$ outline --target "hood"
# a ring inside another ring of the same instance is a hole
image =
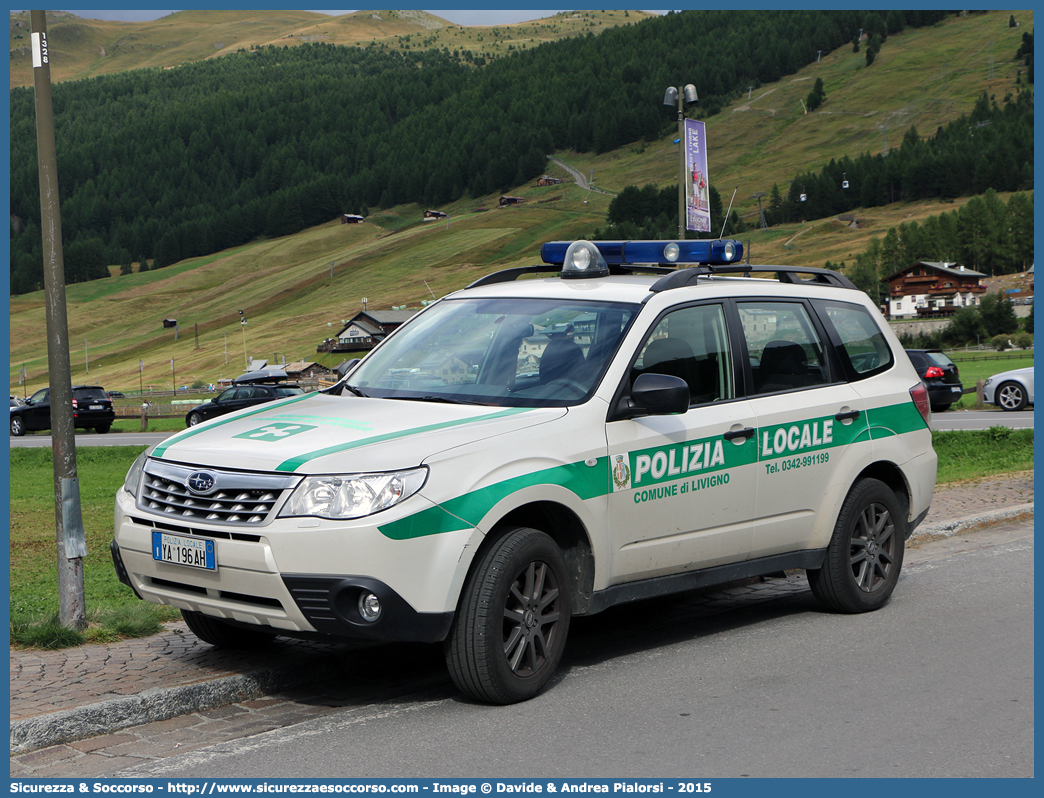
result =
[[[566,408],[502,408],[413,401],[336,396],[314,393],[265,404],[214,419],[174,435],[158,445],[151,455],[163,460],[201,466],[303,474],[394,470],[417,466],[427,458],[446,449],[531,427],[564,416]]]

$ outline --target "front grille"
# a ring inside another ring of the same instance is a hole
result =
[[[210,524],[241,526],[258,526],[266,523],[280,504],[285,492],[295,487],[300,478],[293,476],[232,471],[177,465],[150,460],[146,465],[138,500],[138,508],[180,519],[189,519]],[[189,489],[189,476],[203,472],[213,478],[213,488],[204,494]]]

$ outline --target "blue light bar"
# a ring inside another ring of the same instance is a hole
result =
[[[620,265],[690,265],[695,264],[718,265],[738,263],[742,260],[743,250],[742,243],[736,240],[681,240],[677,241],[600,241],[592,242],[601,253],[607,264]],[[565,253],[572,241],[546,242],[541,249],[541,257],[546,264],[561,265],[565,262]]]

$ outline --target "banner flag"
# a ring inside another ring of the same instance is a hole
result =
[[[709,181],[707,163],[707,152],[705,124],[699,121],[686,119],[684,123],[684,141],[686,164],[685,190],[686,194],[686,229],[700,232],[711,232],[711,220],[709,202]]]

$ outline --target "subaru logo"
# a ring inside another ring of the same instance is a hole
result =
[[[188,488],[194,493],[199,494],[206,494],[211,492],[215,489],[216,483],[216,477],[211,473],[203,471],[192,472],[188,478],[187,483]]]

